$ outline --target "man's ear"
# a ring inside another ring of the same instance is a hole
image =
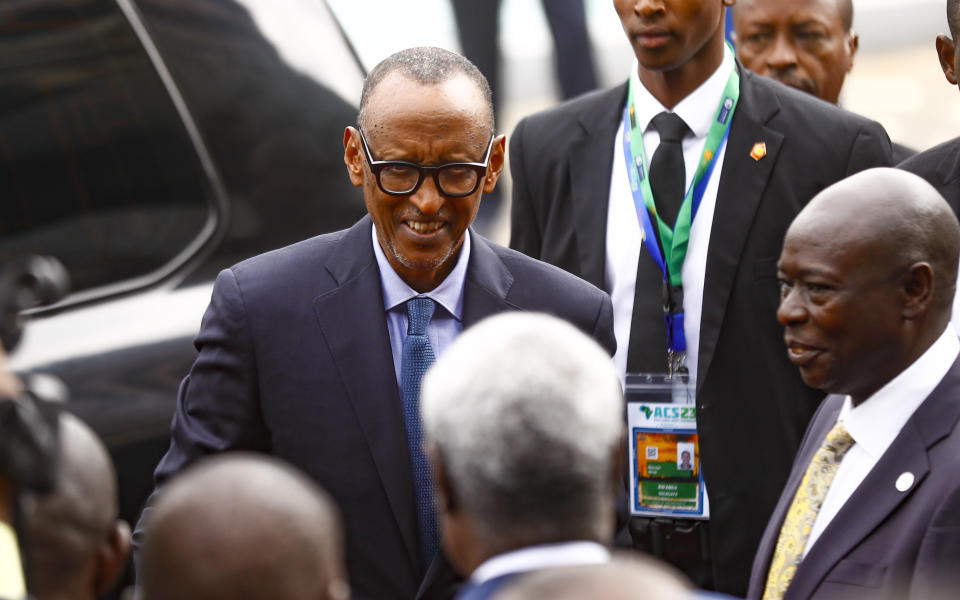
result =
[[[942,34],[937,36],[935,44],[942,71],[948,82],[952,85],[958,85],[958,75],[955,71],[955,44],[951,37]]]
[[[115,585],[126,569],[131,550],[131,531],[129,525],[124,520],[117,520],[114,526],[100,545],[96,558],[97,562],[94,582],[97,594],[102,595],[110,591]]]
[[[928,312],[934,296],[934,270],[928,262],[919,262],[910,266],[903,276],[901,292],[903,299],[902,316],[908,320],[913,320],[923,316]]]
[[[487,171],[483,183],[483,192],[487,194],[493,191],[505,165],[506,149],[506,137],[502,135],[494,139],[490,154]]]
[[[850,73],[853,67],[856,55],[859,48],[859,35],[852,31],[848,35],[846,40],[848,55],[848,66],[846,72]]]
[[[363,161],[361,144],[358,130],[351,126],[345,128],[343,141],[344,149],[344,161],[350,180],[353,185],[358,187],[363,184]]]

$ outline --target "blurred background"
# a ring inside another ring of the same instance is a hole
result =
[[[860,35],[860,47],[852,73],[846,79],[840,104],[850,110],[881,122],[894,141],[922,150],[960,134],[960,99],[956,88],[949,85],[942,75],[933,45],[936,35],[947,32],[944,0],[854,0],[854,30]],[[558,102],[559,95],[553,69],[553,44],[540,0],[502,0],[499,42],[502,61],[502,105],[498,130],[509,135],[519,118]],[[434,45],[460,51],[457,30],[449,0],[418,0],[414,14],[410,3],[391,0],[327,0],[353,43],[363,65],[368,69],[393,52],[414,45]],[[631,67],[633,56],[610,0],[585,0],[588,27],[601,86],[608,87],[622,82]],[[504,242],[508,238],[505,201],[490,232],[497,241]],[[501,180],[504,197],[509,195],[509,180]]]

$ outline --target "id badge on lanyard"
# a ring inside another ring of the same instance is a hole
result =
[[[686,345],[684,329],[682,269],[688,246],[691,226],[720,153],[728,138],[733,114],[739,99],[739,75],[735,66],[729,77],[707,137],[693,180],[683,199],[674,227],[667,225],[656,213],[641,130],[634,109],[634,79],[631,79],[624,119],[623,151],[637,215],[642,229],[644,244],[661,271],[664,320],[667,334],[667,374],[627,374],[625,395],[627,401],[631,471],[631,512],[636,515],[705,519],[709,517],[709,508],[700,466],[700,454],[696,423],[695,382],[689,381],[685,365]]]

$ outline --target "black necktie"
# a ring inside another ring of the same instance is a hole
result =
[[[662,305],[662,272],[646,249],[642,249],[639,256],[636,280],[634,303],[627,357],[627,372],[665,372],[667,368],[666,354],[667,344],[666,328]],[[660,134],[660,142],[650,163],[650,182],[658,214],[669,226],[673,227],[683,198],[686,179],[682,145],[682,141],[689,130],[681,118],[674,114],[663,112],[653,118],[652,123]],[[657,240],[644,240],[644,244],[656,244]]]
[[[686,179],[682,140],[690,130],[682,119],[674,113],[661,112],[652,119],[652,125],[660,133],[660,143],[653,155],[650,165],[650,182],[658,214],[667,225],[674,226],[684,195]]]

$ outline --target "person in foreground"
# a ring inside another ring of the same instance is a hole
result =
[[[144,536],[137,593],[138,600],[348,600],[349,592],[344,567],[342,534],[337,513],[329,497],[307,477],[274,458],[246,453],[232,453],[206,459],[174,479],[160,494]]]
[[[60,443],[59,459],[53,491],[42,495],[27,494],[23,514],[26,546],[27,588],[34,600],[93,600],[111,591],[126,568],[131,548],[130,526],[118,518],[117,480],[112,461],[103,443],[87,425],[71,414],[64,412],[57,415]]]
[[[785,328],[786,353],[810,386],[829,392],[807,431],[786,486],[761,541],[752,569],[748,599],[955,598],[960,591],[960,340],[949,322],[956,281],[960,231],[956,217],[938,192],[917,176],[894,169],[874,169],[857,174],[822,191],[798,216],[787,231],[779,265],[781,300],[777,316]]]
[[[368,215],[349,229],[320,236],[247,260],[220,273],[196,343],[200,354],[180,388],[170,448],[154,473],[157,486],[196,458],[224,450],[241,449],[273,454],[302,469],[333,497],[343,516],[351,591],[355,599],[449,598],[455,578],[437,549],[440,537],[419,415],[420,377],[460,332],[489,315],[514,309],[554,313],[591,335],[611,354],[615,347],[610,299],[600,290],[560,270],[491,243],[469,229],[483,195],[493,190],[504,164],[505,138],[495,134],[489,86],[478,70],[462,56],[437,48],[413,48],[391,55],[372,70],[365,81],[357,123],[343,131],[344,160],[349,181],[362,188]],[[147,508],[140,523],[151,518]]]
[[[610,559],[607,546],[613,539],[615,521],[614,500],[621,478],[624,449],[623,400],[618,377],[608,354],[597,343],[567,323],[548,315],[507,314],[489,318],[458,338],[425,376],[422,401],[423,421],[437,487],[446,553],[454,568],[470,578],[458,595],[458,600],[483,600],[519,573],[551,567],[601,563]]]

